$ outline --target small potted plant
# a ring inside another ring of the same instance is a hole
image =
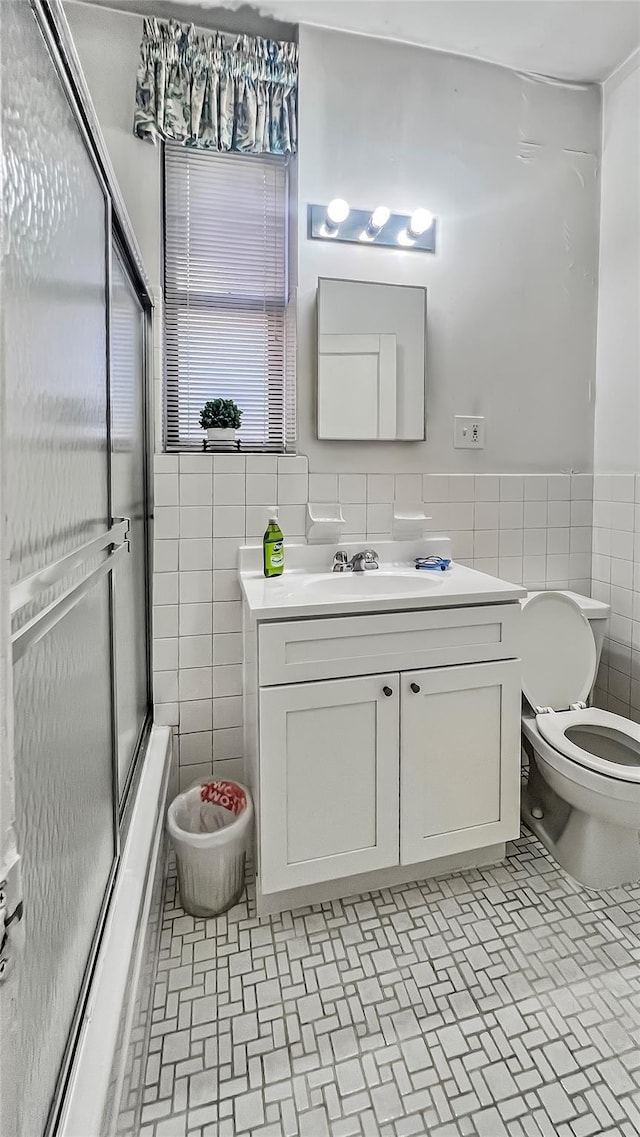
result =
[[[200,426],[206,430],[208,439],[218,441],[233,441],[241,424],[242,411],[232,399],[216,398],[205,403],[200,413]]]

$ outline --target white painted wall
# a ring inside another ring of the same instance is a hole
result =
[[[300,449],[309,455],[311,470],[537,471],[591,468],[593,410],[590,395],[594,371],[598,212],[599,90],[536,80],[480,62],[395,43],[302,26],[300,30],[300,210],[298,395]],[[314,438],[314,292],[319,274],[426,285],[428,289],[427,443],[423,444],[330,444]],[[383,203],[400,212],[424,204],[438,216],[440,227],[437,256],[310,241],[306,233],[306,203],[327,201],[340,195],[361,208]],[[483,452],[454,451],[451,443],[455,413],[487,416],[487,443]]]
[[[597,705],[640,722],[640,51],[604,84],[601,211],[594,463],[592,594],[612,605],[597,683]]]
[[[555,472],[561,469],[591,470],[592,456],[599,186],[596,176],[600,141],[600,93],[598,87],[575,87],[524,77],[492,65],[397,43],[302,26],[300,30],[301,63],[299,185],[299,450],[308,455],[312,472]],[[428,286],[427,443],[328,443],[315,439],[315,287],[319,274]],[[160,152],[130,134],[142,18],[71,1],[64,5],[152,284],[160,281]],[[331,245],[306,238],[306,204],[327,201],[339,192],[361,207],[384,202],[397,211],[425,203],[439,215],[440,232],[437,256]],[[478,453],[452,449],[453,418],[455,413],[487,416],[486,449]]]
[[[64,5],[65,11],[111,158],[140,248],[151,285],[157,288],[161,283],[161,149],[134,137],[132,130],[137,71],[143,26],[142,16],[113,11],[92,5],[72,1]]]
[[[291,243],[301,279],[299,343],[300,451],[311,458],[215,455],[156,455],[154,615],[155,721],[178,726],[182,785],[204,775],[243,777],[241,608],[234,567],[239,544],[260,539],[268,502],[278,499],[287,540],[303,539],[306,500],[341,500],[349,538],[374,541],[390,536],[393,500],[423,500],[433,528],[452,533],[456,559],[529,586],[588,589],[591,560],[591,478],[560,478],[561,469],[591,470],[593,432],[591,393],[595,362],[598,184],[595,177],[600,134],[600,91],[527,80],[495,67],[397,44],[302,28],[301,147],[297,168],[300,208]],[[429,291],[428,442],[405,444],[319,443],[314,436],[315,287],[318,274],[428,285]],[[65,7],[151,280],[160,282],[160,152],[132,137],[131,120],[142,19],[70,1]],[[306,234],[306,202],[327,201],[339,191],[361,206],[383,202],[398,210],[426,203],[439,214],[441,233],[437,257],[310,242]],[[487,449],[479,454],[452,450],[452,419],[455,412],[487,414]],[[190,504],[197,481],[200,493],[202,529],[195,534]],[[220,508],[227,536],[213,538]],[[224,486],[215,471],[229,473]]]
[[[640,471],[640,56],[639,52],[604,85],[602,184],[600,250],[594,468],[600,472]]]

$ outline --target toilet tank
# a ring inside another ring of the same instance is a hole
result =
[[[557,591],[573,600],[579,607],[589,621],[596,645],[596,677],[599,668],[608,618],[610,614],[610,604],[567,590],[552,590]],[[537,592],[529,592],[530,597],[537,595]],[[526,603],[526,600],[520,602]]]

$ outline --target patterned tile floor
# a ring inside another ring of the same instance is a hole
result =
[[[320,905],[261,920],[255,916],[251,893],[227,915],[211,920],[192,919],[178,905],[174,875],[169,879],[139,1137],[503,1137],[637,1137],[640,1133],[640,885],[602,893],[587,892],[558,869],[534,837],[526,835],[509,847],[506,864]]]

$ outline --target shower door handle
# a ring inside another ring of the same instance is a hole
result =
[[[81,581],[61,594],[13,633],[11,639],[14,662],[21,657],[32,644],[37,642],[67,614],[95,585],[103,577],[112,572],[118,560],[130,551],[130,518],[123,517],[114,520],[109,529],[48,565],[38,570],[10,588],[10,610],[12,615],[19,611],[45,591],[102,551],[106,551],[107,557]]]
[[[122,517],[114,517],[112,520],[112,530],[116,528],[121,530],[124,529],[124,534],[120,543],[126,546],[128,552],[132,551],[130,543],[131,539],[131,519],[124,516]]]
[[[110,528],[94,538],[61,557],[56,561],[37,570],[10,588],[10,614],[14,614],[44,591],[68,575],[72,571],[104,549],[110,549],[114,551],[123,546],[129,548],[130,518],[114,518]]]

